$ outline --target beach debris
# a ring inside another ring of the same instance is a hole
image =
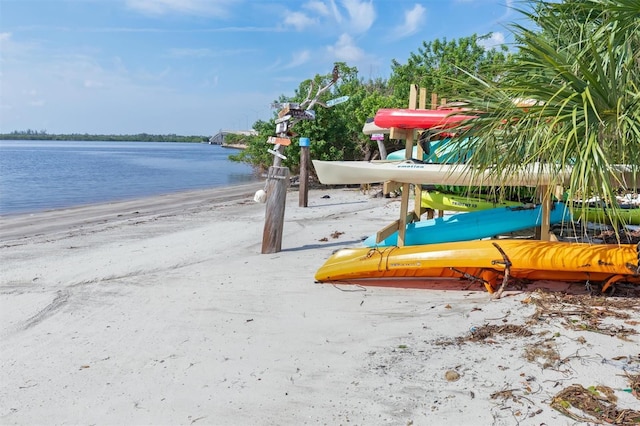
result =
[[[616,337],[628,341],[628,336],[638,334],[636,329],[624,325],[634,325],[631,312],[636,311],[640,308],[640,298],[624,298],[602,297],[587,295],[574,295],[548,292],[541,290],[536,290],[531,296],[529,302],[537,306],[536,312],[530,317],[529,324],[533,325],[538,322],[553,318],[560,318],[565,328],[578,331],[589,331]],[[627,320],[631,323],[626,324]]]
[[[459,373],[453,370],[447,370],[444,375],[446,380],[449,382],[453,382],[459,380],[461,376],[460,375]]]
[[[321,197],[323,199],[329,199],[331,198],[330,195],[329,196],[328,194]]]
[[[530,362],[539,364],[543,369],[555,367],[560,364],[562,360],[558,351],[552,338],[547,340],[527,345],[524,352],[524,358]]]
[[[494,325],[472,326],[468,335],[458,337],[454,339],[439,340],[434,343],[437,345],[444,346],[448,346],[456,344],[461,344],[469,342],[494,344],[499,342],[496,339],[497,336],[524,337],[529,337],[535,335],[526,326],[510,324],[504,324],[502,325]]]
[[[254,197],[254,201],[260,203],[266,203],[267,195],[265,191],[263,190],[259,190],[255,193]]]
[[[551,402],[551,407],[568,417],[581,422],[605,422],[615,425],[637,425],[640,421],[640,411],[629,409],[622,409],[617,406],[617,399],[612,388],[602,385],[592,386],[587,389],[577,383],[564,389],[555,396]]]
[[[498,335],[511,335],[515,337],[528,337],[534,334],[527,328],[520,325],[506,324],[504,325],[486,325],[479,327],[473,327],[473,329],[470,336],[465,339],[468,341],[476,342],[485,341]]]
[[[629,374],[627,374],[627,380],[628,378],[630,388],[629,389],[630,393],[637,399],[640,400],[640,374],[633,375]]]
[[[342,234],[343,236],[344,232],[339,231],[335,231],[331,233],[330,236],[333,239],[338,239]],[[322,242],[326,242],[330,240],[329,239],[328,237],[324,237],[318,240],[318,241]]]

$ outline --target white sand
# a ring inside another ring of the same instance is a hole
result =
[[[0,424],[161,424],[278,425],[325,424],[504,425],[577,424],[549,406],[554,394],[574,383],[590,386],[605,385],[615,389],[619,407],[638,408],[640,401],[621,389],[629,387],[623,368],[638,375],[639,336],[633,334],[626,340],[599,333],[567,330],[561,317],[537,318],[528,326],[534,336],[497,335],[482,342],[437,344],[469,336],[472,329],[485,325],[526,324],[536,310],[527,293],[513,290],[495,302],[477,285],[458,284],[449,289],[418,290],[314,284],[313,274],[338,247],[357,246],[361,240],[398,217],[398,200],[376,199],[353,189],[311,190],[308,209],[298,207],[298,192],[290,192],[281,253],[260,255],[265,205],[252,202],[252,195],[261,184],[228,190],[215,190],[0,219],[0,363]],[[560,358],[545,366],[545,357],[530,361],[523,357],[528,345],[555,347]],[[640,332],[640,313],[632,308],[627,319],[606,321]],[[444,378],[448,369],[461,375],[455,382]],[[333,231],[345,233],[332,239]],[[554,286],[556,292],[569,286]]]

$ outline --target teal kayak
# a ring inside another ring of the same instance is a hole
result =
[[[466,159],[466,156],[460,156],[458,152],[453,148],[453,144],[449,144],[451,139],[447,138],[441,140],[437,140],[430,143],[430,153],[423,155],[422,161],[430,163],[439,163],[443,164],[456,163],[464,163]],[[404,149],[392,152],[387,155],[387,160],[404,160],[406,151]],[[418,159],[418,147],[414,146],[411,158]]]
[[[405,237],[405,245],[419,245],[472,240],[492,237],[498,235],[530,228],[541,225],[542,211],[540,206],[533,207],[504,207],[465,213],[461,213],[412,223],[407,226]],[[571,221],[571,213],[564,203],[555,203],[550,213],[550,223],[553,224]],[[381,247],[397,245],[398,233],[396,232],[379,243],[376,243],[376,235],[369,236],[363,243],[366,247]]]

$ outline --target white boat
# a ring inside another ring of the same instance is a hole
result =
[[[395,161],[332,161],[312,160],[319,180],[323,184],[356,184],[375,183],[387,181],[418,184],[450,185],[469,186],[497,186],[504,185],[533,187],[547,185],[563,185],[569,176],[569,170],[559,171],[547,165],[539,164],[534,164],[524,169],[505,171],[502,176],[491,172],[491,170],[475,171],[468,165],[462,164],[439,164],[415,162],[411,160]]]

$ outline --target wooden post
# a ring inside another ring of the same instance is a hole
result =
[[[547,186],[544,186],[540,188],[542,192],[542,213],[540,231],[540,240],[545,241],[550,241],[550,213],[552,205],[552,200],[551,195]]]
[[[286,167],[273,166],[269,168],[266,189],[268,196],[266,207],[265,222],[263,233],[262,250],[262,254],[275,253],[281,251],[282,240],[287,189],[289,184],[289,169]]]
[[[404,183],[403,185],[400,212],[400,219],[398,233],[398,239],[397,243],[398,247],[403,247],[405,243],[405,239],[407,223],[408,203],[410,187],[410,183]],[[409,129],[406,135],[405,154],[405,158],[410,159],[413,151],[413,138],[414,130]],[[416,109],[417,96],[418,90],[417,85],[413,84],[410,87],[409,109]]]
[[[422,208],[422,185],[415,185],[414,192],[414,210],[415,220],[419,221],[422,215],[426,210]],[[426,109],[427,92],[426,88],[419,88],[418,107],[420,109]],[[424,155],[424,151],[421,144],[417,144],[417,159],[422,160]]]
[[[309,164],[310,154],[309,150],[310,142],[309,138],[303,137],[299,138],[300,151],[300,165],[299,188],[299,207],[308,207],[308,192],[309,170]]]

